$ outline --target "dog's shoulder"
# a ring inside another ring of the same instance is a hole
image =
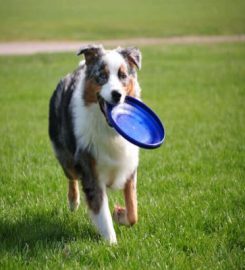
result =
[[[62,106],[63,109],[67,108],[69,105],[72,95],[76,88],[82,73],[85,68],[85,64],[82,60],[79,65],[73,72],[68,74],[63,78],[61,79],[57,85],[55,90],[50,100],[50,107],[53,107],[56,111]]]
[[[72,151],[74,151],[75,144],[75,140],[73,132],[73,124],[72,117],[70,109],[70,104],[74,93],[80,80],[81,74],[84,72],[85,66],[84,64],[80,64],[73,72],[68,74],[63,78],[59,82],[56,87],[50,100],[49,109],[49,134],[52,141],[56,143],[56,145],[62,144],[64,143],[63,138],[69,138],[70,141],[72,137],[72,143],[70,143]]]

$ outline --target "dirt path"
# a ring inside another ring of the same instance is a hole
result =
[[[241,42],[245,42],[245,35],[234,35],[232,36],[188,36],[176,37],[154,38],[136,38],[132,39],[110,40],[88,41],[46,41],[14,42],[0,42],[0,55],[26,55],[38,53],[66,52],[76,52],[82,44],[95,43],[100,43],[107,47],[126,46],[143,46],[156,45],[189,44],[207,44],[226,43]]]

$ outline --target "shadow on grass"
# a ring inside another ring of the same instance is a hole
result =
[[[51,213],[43,214],[45,213],[37,214],[38,215],[22,218],[21,220],[9,221],[0,220],[0,252],[22,252],[26,249],[34,249],[39,248],[48,249],[61,248],[65,246],[65,244],[76,241],[91,242],[97,242],[101,239],[90,224],[82,224],[77,221],[72,221],[68,217],[67,221],[61,220],[59,219],[60,217],[50,215]]]

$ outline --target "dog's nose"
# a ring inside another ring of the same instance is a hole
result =
[[[113,90],[112,93],[111,92],[113,102],[118,103],[119,102],[122,95],[121,96],[121,92],[120,94],[117,90]]]

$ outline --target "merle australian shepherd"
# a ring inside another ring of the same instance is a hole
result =
[[[56,156],[61,165],[68,180],[68,198],[70,210],[76,210],[80,202],[79,184],[80,180],[92,221],[102,236],[112,244],[117,242],[112,219],[117,223],[129,226],[137,223],[137,205],[136,188],[139,148],[127,141],[108,125],[105,112],[105,102],[112,104],[122,103],[127,95],[140,98],[140,87],[137,80],[137,71],[141,66],[141,52],[136,48],[118,48],[114,50],[105,50],[102,45],[88,45],[80,48],[78,55],[83,54],[85,58],[74,72],[67,75],[59,82],[50,100],[49,125],[49,133]],[[124,194],[125,202],[125,207],[115,206],[112,216],[108,205],[107,188],[122,189]]]

